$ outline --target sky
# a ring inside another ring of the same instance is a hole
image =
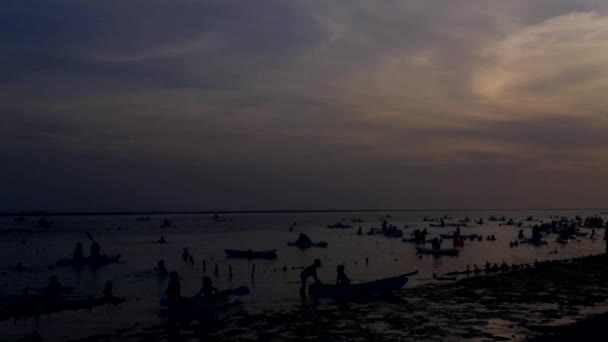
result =
[[[91,0],[1,0],[0,13],[0,210],[101,211],[128,210],[233,210],[395,208],[608,208],[608,1],[596,0],[426,0]]]

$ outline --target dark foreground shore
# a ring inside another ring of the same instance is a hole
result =
[[[497,340],[569,341],[575,339],[589,341],[607,340],[608,316],[608,257],[601,255],[556,262],[549,262],[516,271],[487,275],[483,273],[454,282],[443,282],[406,290],[392,295],[342,303],[331,300],[304,300],[291,310],[277,310],[248,314],[245,307],[239,312],[222,314],[220,321],[204,328],[197,323],[181,325],[176,333],[169,334],[164,327],[138,327],[118,332],[112,336],[93,336],[90,340],[165,340],[186,341],[201,338],[220,341],[247,340],[272,341],[311,339],[316,340],[383,341],[406,340]]]

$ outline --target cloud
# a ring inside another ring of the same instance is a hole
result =
[[[0,198],[0,208],[48,207],[69,210],[81,205],[89,209],[182,208],[378,207],[427,207],[536,205],[547,206],[580,205],[574,200],[598,183],[600,170],[606,171],[605,115],[607,6],[590,0],[488,1],[474,5],[467,1],[338,1],[153,0],[88,2],[60,0],[49,3],[14,2],[0,11],[0,63],[0,114],[5,125],[0,126],[0,153],[10,161],[0,174],[5,190],[22,193],[15,202]],[[563,186],[567,198],[543,196],[556,186]],[[524,203],[517,194],[531,189],[536,192]],[[602,193],[596,194],[587,203],[600,203]],[[59,200],[51,200],[60,188],[66,190]],[[113,201],[112,192],[119,193],[124,202]],[[31,200],[42,188],[47,195]],[[47,173],[34,171],[43,163]]]
[[[519,113],[511,111],[509,116],[528,115],[532,112],[547,115],[572,115],[576,116],[592,114],[607,104],[601,93],[608,87],[608,70],[604,67],[608,62],[608,17],[594,12],[578,12],[563,15],[548,19],[538,24],[525,27],[509,35],[504,39],[486,47],[484,51],[485,58],[492,60],[486,65],[481,67],[474,77],[474,88],[475,92],[493,102],[521,109]]]

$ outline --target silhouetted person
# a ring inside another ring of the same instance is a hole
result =
[[[61,285],[60,284],[58,279],[57,276],[54,276],[50,277],[48,282],[46,292],[47,300],[51,302],[55,301],[59,298]]]
[[[315,259],[313,265],[307,267],[302,271],[300,275],[301,281],[300,295],[305,296],[306,285],[308,277],[312,277],[316,282],[320,282],[317,275],[317,269],[322,266],[321,265],[321,261],[319,259]]]
[[[213,286],[211,278],[207,277],[203,277],[202,280],[202,286],[198,293],[197,292],[196,297],[204,296],[202,297],[206,299],[206,301],[210,303],[214,301],[214,300],[213,296],[219,292],[217,288],[213,287]]]
[[[173,300],[177,300],[181,295],[181,285],[179,281],[179,276],[177,272],[174,271],[170,273],[170,277],[167,289],[166,289],[165,293],[170,301]]]
[[[362,227],[359,227],[357,233],[357,235],[362,235]]]
[[[603,238],[605,242],[606,252],[607,254],[608,252],[608,225],[605,229],[604,235]]]
[[[113,284],[111,281],[107,281],[102,292],[104,294],[104,298],[109,299],[113,298]]]
[[[164,276],[163,277],[168,275],[168,272],[165,266],[165,264],[164,260],[159,260],[156,267],[154,267],[154,270],[159,273],[160,276]]]
[[[82,264],[84,261],[84,255],[82,242],[81,244],[80,242],[76,244],[75,249],[73,253],[73,263],[79,265],[77,264]]]
[[[441,244],[438,238],[436,236],[434,239],[433,237],[432,244],[432,249],[437,250],[441,248]]]
[[[343,265],[339,265],[337,268],[337,277],[336,284],[339,285],[343,285],[345,286],[350,285],[350,281],[348,277],[346,275],[344,269],[345,271],[345,266]]]
[[[305,244],[312,244],[312,242],[311,240],[306,234],[300,233],[298,238],[296,242],[298,243]]]
[[[170,277],[169,281],[168,286],[165,292],[168,302],[168,322],[170,326],[174,326],[176,319],[177,302],[181,295],[181,285],[179,281],[179,277],[178,273],[174,271],[170,273]]]
[[[182,253],[182,258],[184,262],[187,262],[190,256],[190,254],[188,250],[188,248],[184,248],[183,252]]]
[[[518,234],[518,238],[520,239],[524,239],[524,234],[523,229],[520,229]]]
[[[163,244],[168,242],[166,241],[164,236],[161,236],[159,240],[158,239],[158,243]]]
[[[101,259],[100,244],[95,241],[93,241],[90,248],[90,259],[92,263],[99,261],[100,257]]]
[[[194,266],[195,262],[193,257],[191,254],[188,258],[188,263],[193,266]]]

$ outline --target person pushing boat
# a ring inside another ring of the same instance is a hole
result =
[[[306,286],[307,280],[310,276],[311,277],[318,283],[320,283],[320,279],[319,281],[317,274],[317,269],[322,266],[321,265],[321,260],[319,259],[315,259],[313,264],[307,267],[300,273],[301,282],[300,294],[303,298],[305,295]]]

